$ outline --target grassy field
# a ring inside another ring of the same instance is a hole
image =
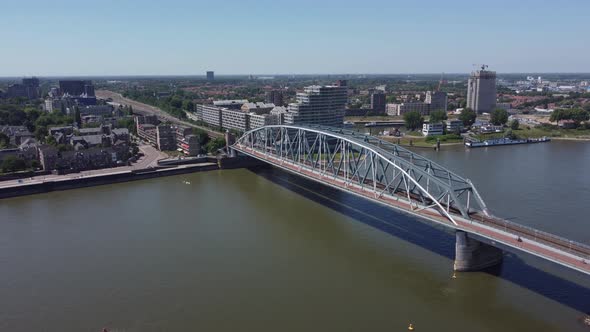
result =
[[[590,129],[549,129],[542,127],[526,127],[513,131],[518,137],[527,138],[534,138],[546,136],[549,137],[576,138],[590,139]]]
[[[572,129],[550,128],[538,126],[539,127],[529,127],[523,126],[517,130],[512,131],[517,137],[521,139],[530,138],[551,137],[555,138],[572,139],[586,139],[590,140],[590,129]],[[501,138],[505,136],[505,133],[495,133],[491,134],[476,135],[476,137],[481,140],[497,138]]]
[[[386,141],[387,141],[404,146],[408,146],[425,147],[432,148],[436,147],[437,137],[440,141],[441,145],[450,144],[462,144],[463,140],[460,136],[454,135],[444,135],[435,137],[413,136],[407,135],[402,137],[384,136],[379,137]]]

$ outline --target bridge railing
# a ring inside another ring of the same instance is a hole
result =
[[[495,228],[504,229],[504,231],[512,233],[518,236],[522,241],[531,240],[541,243],[545,245],[574,255],[580,257],[590,264],[590,245],[571,240],[557,235],[536,229],[532,227],[517,223],[508,220],[497,218],[481,217],[483,218],[474,218],[471,220],[485,224],[493,224]]]

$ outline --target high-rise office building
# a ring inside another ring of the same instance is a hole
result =
[[[475,111],[479,114],[492,112],[496,105],[496,97],[497,93],[496,86],[496,72],[485,70],[486,66],[482,66],[482,69],[471,73],[468,83],[467,100],[467,106]]]
[[[427,91],[425,101],[425,103],[430,104],[430,112],[438,111],[442,111],[446,112],[447,111],[448,99],[447,95],[445,92],[437,91]]]
[[[284,116],[285,123],[290,124],[314,124],[338,127],[343,126],[345,108],[347,101],[347,87],[334,85],[328,86],[316,86],[305,87],[304,92],[297,93],[296,100],[298,102],[289,104],[287,112]]]
[[[267,91],[265,95],[265,99],[266,103],[271,103],[275,105],[276,106],[283,106],[284,104],[284,100],[283,91],[277,90],[270,90],[272,91]]]
[[[347,86],[347,80],[338,80],[335,82],[335,86],[343,87]]]
[[[9,86],[6,93],[7,97],[24,97],[30,99],[35,99],[40,97],[39,79],[35,77],[30,78],[22,78],[22,84],[14,84]]]
[[[386,108],[386,96],[383,92],[379,91],[376,91],[371,94],[370,103],[371,101],[371,109],[375,112],[379,114],[385,114]]]
[[[207,71],[206,73],[206,77],[208,81],[213,81],[214,79],[214,71]]]
[[[80,96],[85,94],[89,97],[94,97],[94,87],[91,81],[87,80],[60,80],[59,83],[60,89],[62,94],[67,94],[71,96]]]

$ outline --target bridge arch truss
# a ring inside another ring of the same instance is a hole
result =
[[[396,144],[350,130],[322,126],[298,125],[271,125],[248,131],[236,141],[233,148],[241,152],[277,166],[285,167],[323,182],[369,196],[377,200],[386,199],[417,213],[435,211],[451,224],[457,226],[456,217],[471,219],[472,214],[488,215],[486,206],[476,189],[470,181],[455,174],[438,164]]]

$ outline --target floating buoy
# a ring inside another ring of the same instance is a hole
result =
[[[456,279],[457,278],[456,273],[453,273],[452,278],[452,279]]]
[[[413,331],[414,329],[413,325],[411,322],[408,327],[409,332],[410,331]]]

